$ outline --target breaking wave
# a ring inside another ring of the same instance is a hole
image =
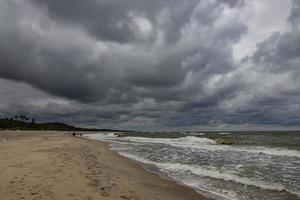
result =
[[[221,145],[217,144],[214,140],[207,138],[203,138],[192,136],[185,136],[187,137],[175,138],[177,139],[161,138],[150,138],[134,137],[130,137],[122,138],[121,140],[131,141],[131,142],[154,143],[159,143],[166,144],[177,147],[183,147],[200,149],[204,149],[214,151],[231,151],[246,152],[258,154],[264,154],[276,156],[281,156],[296,157],[300,158],[300,151],[281,148],[275,148],[259,146],[253,146],[231,145]]]
[[[274,184],[260,180],[247,178],[248,177],[242,177],[236,174],[232,171],[221,170],[214,167],[205,168],[200,166],[191,165],[178,163],[161,163],[142,158],[138,156],[130,154],[124,153],[118,153],[121,155],[129,158],[146,164],[153,165],[159,168],[159,170],[165,173],[169,176],[182,183],[201,190],[207,191],[207,188],[199,188],[199,184],[198,184],[192,180],[185,180],[179,179],[172,174],[181,173],[191,173],[198,176],[202,177],[206,177],[216,179],[220,179],[226,181],[230,181],[241,184],[258,188],[266,190],[269,190],[281,192],[287,192],[294,195],[300,197],[300,192],[290,190],[279,184]],[[219,196],[223,197],[220,193]]]

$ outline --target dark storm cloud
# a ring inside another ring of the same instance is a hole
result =
[[[283,34],[278,33],[274,33],[271,37],[266,40],[258,45],[258,50],[256,51],[251,59],[251,61],[257,64],[263,65],[265,67],[261,70],[267,70],[279,73],[289,71],[298,71],[299,69],[300,59],[299,55],[300,49],[300,30],[296,30],[291,32],[287,32]]]
[[[182,8],[181,3],[175,4],[168,9],[168,2],[160,3],[154,3],[146,10],[140,5],[134,3],[133,11],[126,6],[120,6],[117,1],[108,2],[96,1],[91,1],[82,5],[82,1],[73,1],[69,4],[65,1],[39,1],[38,5],[43,4],[41,7],[23,2],[13,3],[2,1],[2,19],[7,26],[3,26],[1,30],[2,43],[1,62],[1,77],[25,81],[52,94],[78,99],[84,101],[94,101],[105,98],[104,94],[110,100],[125,99],[134,100],[135,98],[131,96],[132,84],[139,87],[174,87],[183,82],[188,69],[182,68],[182,63],[189,57],[195,66],[192,68],[203,68],[207,71],[225,70],[230,68],[230,55],[227,59],[229,49],[210,46],[204,48],[194,42],[206,42],[203,37],[198,41],[184,41],[193,39],[194,35],[179,38],[172,47],[164,47],[163,40],[156,46],[149,47],[142,44],[121,44],[105,43],[101,40],[96,40],[77,25],[86,26],[85,20],[93,23],[92,27],[110,25],[109,19],[122,23],[122,15],[128,15],[132,12],[143,13],[126,24],[134,25],[135,20],[142,20],[136,25],[143,30],[144,23],[151,23],[154,28],[153,32],[160,31],[164,34],[161,39],[166,39],[169,33],[154,26],[158,20],[163,20],[158,17],[157,21],[149,21],[161,11],[167,15],[165,20],[166,25],[176,26],[177,21],[171,19],[178,13],[171,10]],[[207,8],[213,9],[215,3],[202,2],[196,13],[212,15],[211,20],[216,20],[218,14],[210,12]],[[213,38],[207,43],[216,42],[226,45],[221,39],[232,38],[231,34],[224,34],[224,38],[219,39]],[[201,28],[203,22],[185,17],[187,26],[191,19],[200,24],[196,28]],[[126,37],[126,31],[113,29],[109,31],[121,33]],[[105,34],[106,26],[95,32]],[[180,21],[177,32],[184,27]],[[97,19],[108,19],[104,24]],[[47,17],[54,15],[54,22]],[[211,60],[212,57],[220,58],[220,60]],[[218,33],[222,33],[225,28],[221,28]],[[212,31],[212,26],[205,32]],[[191,9],[192,1],[187,8]],[[114,42],[119,42],[119,40],[110,39]],[[142,17],[150,15],[149,19]],[[133,27],[133,31],[140,32]],[[217,6],[215,10],[221,10]],[[185,15],[191,15],[190,11]],[[148,4],[143,4],[148,8]],[[85,11],[90,9],[90,13]]]
[[[296,0],[293,0],[292,8],[290,17],[289,18],[290,23],[291,21],[292,26],[297,27],[297,25],[299,29],[300,19],[300,2]]]
[[[8,95],[1,95],[0,112],[2,116],[20,113],[39,117],[43,120],[59,120],[93,127],[136,128],[148,127],[156,129],[173,126],[175,127],[214,126],[226,128],[231,125],[260,124],[291,126],[297,125],[296,112],[300,110],[299,59],[300,46],[299,25],[299,1],[290,1],[290,14],[285,20],[291,27],[286,30],[270,34],[263,41],[259,41],[255,52],[238,62],[234,57],[233,48],[250,29],[243,15],[247,9],[254,9],[249,2],[238,0],[224,0],[220,1],[206,0],[183,1],[179,0],[140,0],[92,0],[88,1],[74,0],[0,0],[0,92]]]
[[[53,19],[71,24],[79,24],[83,26],[94,36],[102,40],[107,40],[124,43],[125,42],[135,42],[136,37],[133,29],[132,28],[132,19],[135,15],[139,15],[147,17],[150,20],[155,23],[158,14],[164,10],[169,11],[171,20],[170,22],[164,31],[168,32],[167,37],[173,38],[178,35],[178,31],[183,23],[185,23],[191,13],[189,12],[197,2],[196,0],[187,2],[183,2],[178,0],[173,1],[167,0],[161,1],[157,0],[151,1],[141,0],[143,1],[129,0],[119,1],[115,0],[111,1],[101,0],[93,0],[85,2],[80,0],[68,1],[52,0],[54,1],[41,0],[43,1],[33,0],[32,1],[46,8]]]
[[[193,9],[200,2],[196,0],[192,0],[187,2],[178,0],[157,0],[151,1],[143,0],[139,1],[135,0],[125,0],[121,1],[115,0],[111,1],[101,0],[93,0],[85,2],[80,0],[75,0],[71,1],[65,0],[55,0],[51,1],[43,0],[30,0],[33,2],[38,4],[47,9],[50,16],[55,20],[73,24],[79,24],[85,27],[92,35],[97,37],[102,40],[108,40],[116,42],[133,42],[137,39],[133,29],[132,31],[132,18],[136,15],[140,15],[145,17],[151,21],[155,25],[159,26],[159,15],[163,12],[168,15],[169,19],[170,19],[164,28],[165,35],[167,41],[176,41],[180,34],[180,30],[184,24],[188,21]],[[218,16],[218,9],[214,10],[215,4],[212,3],[205,7],[214,12],[201,12],[202,17],[200,19],[208,24]],[[242,3],[242,0],[224,0],[219,2],[221,2],[229,6],[233,7]]]

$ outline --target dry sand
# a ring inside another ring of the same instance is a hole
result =
[[[65,135],[61,132],[48,132],[42,131],[32,132],[10,131],[0,131],[0,200],[51,200],[49,199],[61,200],[140,200],[208,200],[196,192],[192,189],[161,178],[157,175],[144,170],[140,165],[109,150],[106,143]]]

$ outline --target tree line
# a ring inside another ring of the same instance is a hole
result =
[[[22,115],[17,115],[12,118],[0,118],[0,130],[45,130],[66,131],[118,131],[120,130],[103,129],[99,129],[83,128],[74,126],[59,122],[54,122],[36,123],[36,119],[32,118]]]

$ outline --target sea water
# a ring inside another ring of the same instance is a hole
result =
[[[111,148],[120,154],[127,157],[146,164],[148,169],[159,174],[164,177],[171,178],[180,183],[192,187],[199,192],[209,197],[217,199],[246,200],[300,200],[300,133],[294,132],[235,132],[205,133],[121,133],[118,138],[118,133],[94,134],[87,135],[87,138],[111,142]],[[222,144],[222,140],[231,142],[227,145]]]

